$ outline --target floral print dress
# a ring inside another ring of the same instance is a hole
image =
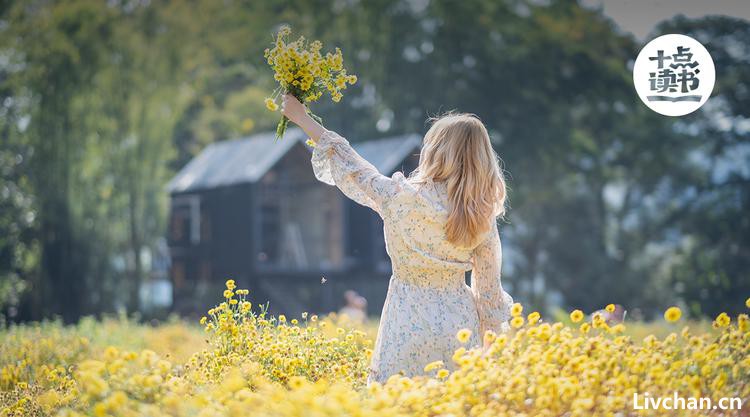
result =
[[[482,336],[487,329],[498,333],[507,330],[513,298],[502,288],[500,277],[502,251],[496,223],[477,247],[459,247],[447,241],[444,230],[448,214],[446,186],[442,183],[414,184],[399,171],[389,177],[382,174],[351,147],[348,141],[333,131],[325,130],[313,150],[312,163],[315,175],[322,182],[336,186],[349,198],[376,211],[383,218],[386,249],[392,263],[392,274],[381,316],[367,384],[374,382],[384,383],[393,373],[411,376],[423,374],[424,365],[442,359],[447,369],[454,369],[453,354],[457,348],[480,346]],[[465,327],[473,332],[466,345],[459,342],[455,334]],[[471,287],[465,284],[465,272],[472,270]]]

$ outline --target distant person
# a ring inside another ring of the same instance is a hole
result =
[[[315,176],[321,181],[336,186],[349,198],[376,211],[383,220],[386,245],[393,270],[382,312],[367,383],[375,381],[382,383],[395,373],[411,376],[423,374],[425,365],[441,359],[450,370],[456,369],[452,357],[457,347],[482,347],[483,336],[489,329],[497,333],[507,330],[513,298],[502,288],[500,276],[502,253],[496,218],[505,214],[506,187],[502,171],[485,126],[474,114],[450,113],[434,120],[424,138],[417,169],[407,179],[400,171],[386,177],[356,152],[345,138],[321,125],[308,114],[306,107],[293,96],[286,94],[283,103],[283,114],[304,130],[314,144],[312,163]],[[472,270],[471,287],[465,284],[465,272]],[[462,333],[461,341],[456,335],[463,328],[471,331]]]
[[[367,302],[365,298],[360,296],[355,290],[347,290],[344,294],[345,306],[340,309],[338,313],[340,315],[345,315],[355,322],[362,323],[366,320],[366,308]]]
[[[358,296],[356,302],[357,305],[363,313],[366,320],[367,314],[367,307],[368,303],[366,298],[362,296]]]
[[[594,314],[601,314],[603,319],[609,326],[613,326],[620,323],[624,322],[627,312],[623,306],[619,304],[614,304],[614,311],[610,312],[605,309],[598,310],[592,313],[592,318]]]

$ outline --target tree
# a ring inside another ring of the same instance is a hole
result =
[[[81,131],[71,104],[76,96],[87,89],[106,49],[113,22],[113,15],[107,5],[94,1],[82,1],[72,4],[48,4],[44,2],[19,3],[6,10],[5,20],[14,23],[3,30],[3,48],[10,63],[4,88],[13,90],[12,101],[22,107],[17,110],[29,121],[24,140],[34,152],[30,155],[29,183],[35,197],[34,207],[38,220],[34,227],[40,250],[40,271],[31,285],[35,308],[30,310],[35,319],[54,312],[61,314],[66,320],[76,319],[83,311],[83,281],[79,278],[87,276],[89,239],[77,226],[84,220],[74,211],[80,196],[76,193],[86,186],[78,171],[85,157]]]
[[[673,259],[667,265],[668,276],[688,306],[692,315],[716,315],[724,311],[738,313],[745,310],[744,301],[750,293],[750,222],[747,214],[750,210],[750,172],[747,168],[750,160],[750,70],[746,63],[750,53],[750,22],[730,17],[710,16],[700,19],[689,19],[681,16],[658,25],[657,33],[682,33],[693,37],[702,43],[710,52],[716,68],[716,83],[711,97],[701,110],[681,121],[678,126],[691,136],[691,159],[684,161],[688,168],[683,175],[675,176],[674,187],[679,194],[681,203],[665,214],[665,229],[679,230],[680,238],[673,249]]]
[[[35,221],[29,228],[30,241],[38,242],[40,257],[37,274],[33,275],[31,299],[22,318],[37,318],[57,314],[70,322],[85,313],[110,310],[126,301],[131,312],[138,308],[138,286],[145,273],[141,253],[163,235],[166,198],[163,187],[170,174],[167,162],[173,157],[171,143],[172,129],[182,113],[183,104],[192,93],[184,78],[190,73],[183,68],[188,46],[181,37],[188,21],[170,20],[170,7],[189,7],[183,3],[134,5],[82,0],[68,3],[42,1],[19,3],[5,11],[4,19],[10,23],[1,35],[10,64],[3,69],[8,75],[3,85],[18,118],[28,120],[28,127],[17,134],[28,151],[28,172],[13,168],[13,176],[27,173]],[[5,148],[14,153],[22,150]]]

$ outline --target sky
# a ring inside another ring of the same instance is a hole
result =
[[[624,31],[633,33],[637,39],[645,41],[655,25],[676,15],[682,14],[688,17],[700,17],[713,14],[733,16],[750,20],[750,0],[582,0],[583,4],[593,6],[602,6],[604,13],[615,21]]]

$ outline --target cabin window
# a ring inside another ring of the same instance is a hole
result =
[[[174,242],[180,242],[185,238],[186,234],[186,222],[188,218],[185,213],[177,210],[173,210],[171,215],[170,236],[170,240]]]
[[[187,245],[197,245],[201,240],[201,235],[203,231],[208,231],[210,236],[210,225],[202,226],[200,209],[200,197],[196,195],[186,195],[172,198],[172,204],[170,224],[170,240],[174,243],[179,243]]]

